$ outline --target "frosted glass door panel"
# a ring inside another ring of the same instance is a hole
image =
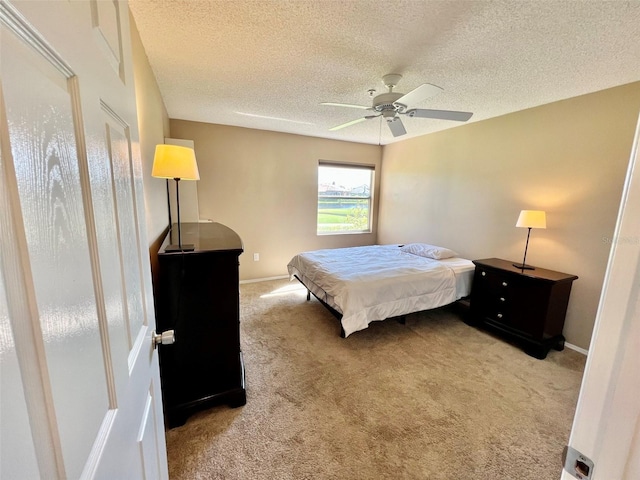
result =
[[[56,416],[75,419],[77,423],[63,422],[58,425],[67,478],[78,478],[109,406],[104,364],[89,250],[77,153],[77,142],[72,111],[73,93],[68,86],[68,78],[48,61],[2,29],[2,79],[10,140],[33,280]]]

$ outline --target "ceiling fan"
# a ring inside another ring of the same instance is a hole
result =
[[[410,108],[410,105],[417,103],[440,93],[444,89],[428,83],[423,84],[406,94],[394,92],[393,90],[403,76],[399,74],[388,74],[382,77],[384,85],[388,88],[388,92],[380,94],[374,97],[375,90],[368,90],[373,99],[372,106],[368,107],[360,105],[326,102],[320,104],[325,105],[361,109],[375,112],[374,114],[365,116],[336,126],[328,130],[334,131],[368,120],[382,116],[386,120],[392,134],[396,137],[406,134],[406,130],[399,115],[405,115],[412,117],[450,120],[463,122],[469,120],[473,114],[469,112]]]

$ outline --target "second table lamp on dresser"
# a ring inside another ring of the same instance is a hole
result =
[[[190,148],[176,145],[160,144],[156,146],[152,171],[152,176],[158,178],[174,179],[176,183],[176,196],[178,236],[178,244],[171,244],[166,247],[165,252],[181,252],[194,250],[194,244],[182,244],[179,196],[179,180],[199,180],[200,178],[194,150]]]
[[[546,215],[544,211],[526,210],[522,210],[519,215],[516,225],[516,227],[524,228],[528,228],[527,238],[526,243],[523,260],[522,264],[513,263],[514,267],[524,270],[535,270],[535,267],[526,265],[526,258],[530,234],[532,228],[539,228],[546,229]]]

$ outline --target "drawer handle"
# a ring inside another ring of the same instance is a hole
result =
[[[505,302],[505,298],[504,297],[500,297],[500,301],[503,302]]]
[[[498,313],[497,315],[497,319],[498,317],[499,319],[503,318],[503,314],[502,313]]]
[[[508,283],[506,282],[502,282],[502,286],[506,287],[507,285],[508,287]]]
[[[482,271],[481,274],[482,276],[486,276],[486,272]]]

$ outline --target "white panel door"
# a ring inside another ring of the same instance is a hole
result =
[[[583,380],[569,443],[571,447],[594,462],[594,467],[588,478],[592,480],[634,480],[640,478],[640,383],[637,378],[640,367],[640,120],[639,119],[628,169],[610,255]],[[572,465],[565,465],[561,479],[568,480],[576,477],[575,460]]]
[[[155,326],[144,212],[127,4],[110,0],[32,1],[0,2],[0,268],[0,479],[93,479],[168,479],[157,353],[151,343]]]

